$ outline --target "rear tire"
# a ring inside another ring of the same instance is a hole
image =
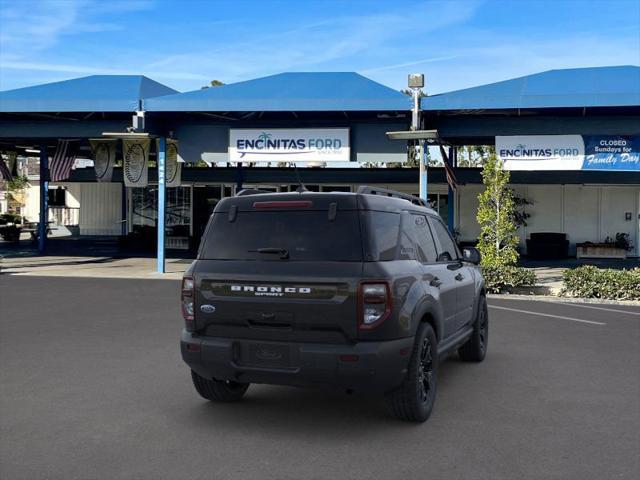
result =
[[[241,383],[230,381],[223,381],[212,379],[208,379],[201,376],[192,370],[191,375],[194,386],[199,395],[208,400],[222,402],[235,402],[242,398],[249,387],[250,383]]]
[[[485,296],[481,296],[479,300],[478,308],[472,334],[468,341],[458,349],[458,354],[462,360],[470,362],[481,362],[485,359],[488,344],[489,324],[487,304]]]
[[[407,374],[401,386],[397,389],[387,394],[387,400],[391,413],[397,418],[404,421],[423,422],[429,418],[433,408],[436,395],[438,362],[437,347],[437,339],[433,329],[429,324],[421,324],[417,332]]]

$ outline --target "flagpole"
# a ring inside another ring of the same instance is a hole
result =
[[[39,184],[40,182],[40,206],[38,232],[38,249],[40,254],[44,254],[46,249],[47,228],[48,222],[48,169],[49,171],[47,151],[45,142],[40,147]]]

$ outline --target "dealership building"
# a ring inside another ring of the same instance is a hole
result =
[[[409,131],[411,124],[411,97],[355,73],[286,73],[182,94],[143,76],[94,76],[0,92],[0,151],[48,159],[55,156],[61,139],[73,140],[78,157],[95,158],[96,166],[77,165],[67,180],[48,183],[48,196],[39,195],[47,177],[38,174],[38,165],[30,167],[32,187],[28,189],[23,215],[36,221],[44,201],[50,219],[76,235],[115,239],[124,247],[152,250],[157,243],[182,256],[194,251],[213,207],[218,200],[245,187],[274,191],[295,191],[301,181],[311,191],[354,191],[363,184],[418,194],[418,169],[399,166],[407,159],[407,141],[391,140],[386,132]],[[436,131],[435,144],[441,144],[454,169],[455,183],[452,188],[443,167],[428,167],[428,200],[456,234],[460,242],[474,242],[480,230],[475,219],[478,195],[483,189],[479,168],[457,166],[461,146],[492,145],[511,171],[511,183],[527,219],[519,231],[522,253],[527,254],[527,239],[540,232],[565,234],[571,255],[576,255],[576,244],[601,242],[624,232],[633,244],[628,256],[640,254],[640,66],[623,66],[550,71],[487,85],[421,98],[420,130]],[[110,153],[98,163],[97,153],[102,143]],[[158,186],[158,164],[167,189]],[[145,155],[134,156],[135,144]]]

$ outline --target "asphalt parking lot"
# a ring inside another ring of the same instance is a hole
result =
[[[0,276],[0,477],[4,479],[344,479],[348,478],[389,479],[569,479],[640,478],[640,307],[548,303],[490,298],[491,336],[488,356],[483,364],[465,364],[452,357],[441,366],[435,411],[427,424],[404,424],[389,417],[381,401],[344,393],[252,385],[244,401],[234,405],[212,405],[196,395],[177,345],[181,326],[177,281]]]

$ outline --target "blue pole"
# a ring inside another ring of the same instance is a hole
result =
[[[157,233],[157,273],[165,273],[165,224],[166,202],[166,138],[162,136],[159,140],[159,146],[157,154],[158,189]]]
[[[427,201],[427,189],[428,179],[427,175],[428,161],[428,153],[427,149],[428,147],[424,141],[420,141],[420,150],[421,148],[420,157],[420,198],[425,201]]]
[[[40,206],[38,232],[38,249],[40,254],[44,254],[46,249],[47,228],[48,222],[48,179],[49,173],[48,158],[46,148],[46,144],[43,143],[40,147],[40,156],[39,177],[40,189]]]
[[[448,228],[451,234],[455,233],[454,232],[455,226],[454,217],[455,213],[454,204],[454,192],[450,185],[448,187]],[[457,166],[457,151],[456,147],[450,147],[449,158],[451,163],[451,167],[454,168]]]

